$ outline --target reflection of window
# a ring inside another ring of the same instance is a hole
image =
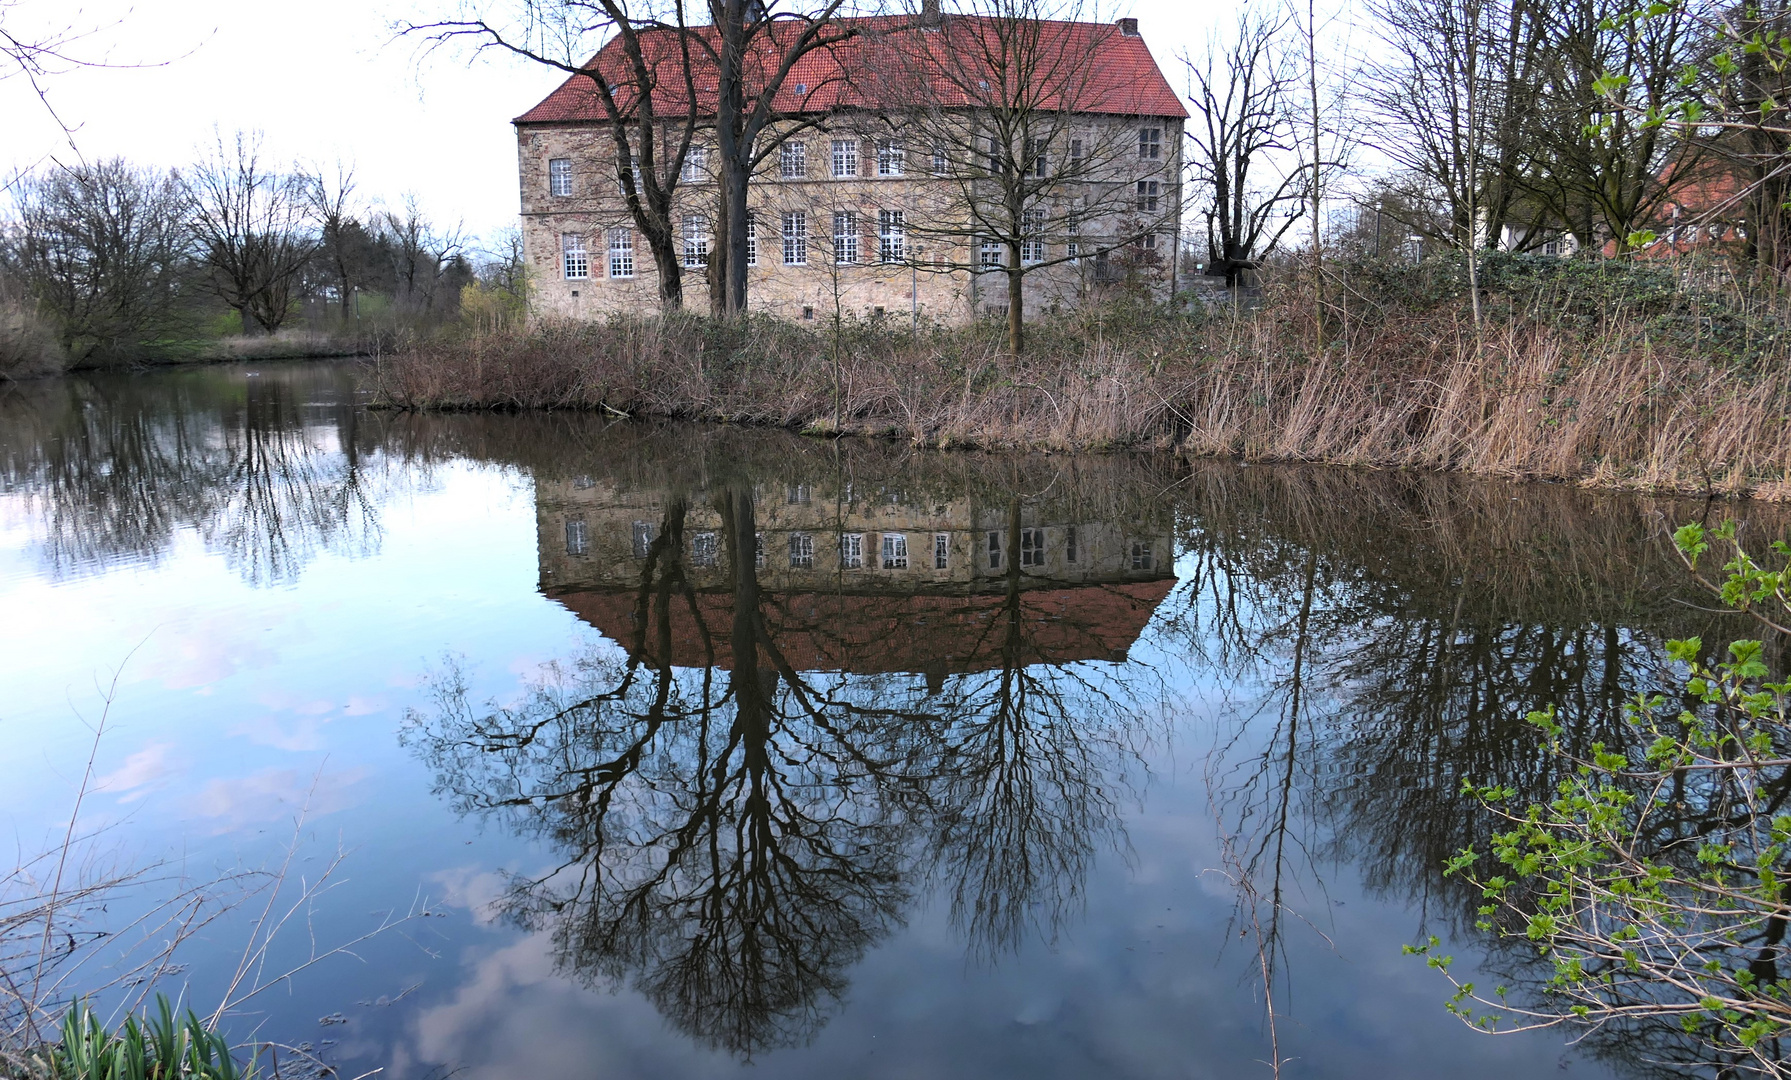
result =
[[[588,475],[579,475],[573,479],[573,484],[576,489],[585,490],[593,488],[596,485],[594,479]]]
[[[572,160],[562,158],[549,160],[550,193],[554,196],[569,196],[573,194]]]
[[[1043,529],[1022,529],[1020,539],[1020,566],[1025,567],[1043,566],[1045,561],[1045,534]]]
[[[812,569],[814,562],[813,537],[804,533],[794,533],[789,538],[789,564],[792,569]]]
[[[581,519],[572,519],[567,521],[565,525],[566,539],[566,550],[569,555],[581,556],[588,553],[589,548],[587,523]]]
[[[717,561],[718,541],[716,532],[699,532],[692,535],[692,565],[706,567],[716,566]]]
[[[882,538],[882,569],[904,569],[908,567],[908,556],[907,537],[902,534],[885,534]]]
[[[993,570],[1002,568],[1002,534],[997,531],[992,531],[987,534],[987,548],[989,568]]]
[[[766,565],[766,555],[764,539],[764,534],[758,531],[755,535],[755,568],[763,569]]]
[[[1131,568],[1135,570],[1147,570],[1153,568],[1153,552],[1150,544],[1142,541],[1132,541],[1131,546]]]
[[[786,485],[787,504],[794,505],[808,505],[811,501],[811,489],[809,485],[803,484]]]
[[[647,558],[653,541],[655,537],[655,528],[650,522],[636,521],[632,525],[632,549],[633,557],[639,559]]]
[[[862,534],[843,534],[840,541],[841,549],[841,568],[861,568],[863,564],[862,559]]]
[[[947,569],[949,560],[949,533],[936,533],[934,537],[934,569]]]
[[[1076,526],[1071,525],[1066,528],[1065,547],[1065,558],[1067,563],[1076,563],[1078,559],[1078,532]]]

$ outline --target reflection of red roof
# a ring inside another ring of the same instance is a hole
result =
[[[1174,584],[1173,577],[1143,582],[1030,589],[1020,595],[1016,620],[1004,613],[1005,595],[855,595],[820,593],[767,593],[760,603],[769,636],[784,661],[795,670],[830,670],[865,674],[896,672],[970,672],[1017,664],[1122,659]],[[653,661],[685,667],[733,667],[730,640],[734,612],[732,592],[697,593],[694,614],[688,599],[674,595],[670,606],[670,657],[657,656],[663,636],[650,605],[645,635],[635,621],[639,594],[635,589],[554,593],[551,597],[632,653],[638,649]]]
[[[895,99],[915,94],[917,82],[904,91],[894,72],[917,73],[930,62],[935,70],[928,99],[959,106],[972,104],[958,88],[985,63],[977,58],[1004,51],[992,41],[994,21],[974,16],[948,16],[942,31],[915,30],[912,16],[838,20],[832,33],[851,33],[844,40],[803,55],[783,81],[772,107],[787,114],[903,104]],[[1046,88],[1074,92],[1073,111],[1114,115],[1180,117],[1188,115],[1140,36],[1123,34],[1117,26],[1103,23],[1039,22],[1036,54],[1047,58],[1035,66],[1049,72]],[[678,38],[673,30],[650,30],[639,35],[655,83],[653,106],[662,117],[685,113],[688,98]],[[588,77],[575,74],[515,123],[594,122],[607,116],[596,88]],[[784,20],[753,40],[761,46],[749,64],[748,100],[769,78],[781,59],[781,42],[801,32],[803,23]],[[624,113],[633,111],[626,94],[633,83],[618,37],[613,37],[586,66],[606,73]],[[707,48],[693,41],[690,50],[699,115],[714,116],[717,74]],[[714,41],[713,26],[689,29],[691,38]],[[1046,100],[1039,107],[1055,110],[1060,103]],[[949,69],[952,80],[938,74]]]

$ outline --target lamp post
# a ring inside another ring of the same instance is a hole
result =
[[[911,333],[918,334],[918,263],[925,249],[919,245],[914,245],[911,250]]]

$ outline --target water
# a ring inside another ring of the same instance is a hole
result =
[[[1442,860],[1490,828],[1457,794],[1463,776],[1546,792],[1551,774],[1523,714],[1555,702],[1580,740],[1613,730],[1615,703],[1656,677],[1664,637],[1742,631],[1683,603],[1687,584],[1650,539],[1659,524],[1711,508],[1414,475],[1181,464],[1159,457],[995,457],[571,416],[398,416],[359,409],[348,368],[265,365],[23,385],[0,399],[0,809],[24,854],[55,847],[105,717],[79,826],[82,875],[155,866],[92,918],[114,927],[180,887],[289,864],[276,906],[257,897],[194,932],[163,985],[203,1004],[220,1000],[264,911],[291,916],[245,984],[273,982],[231,1012],[230,1031],[301,1048],[350,1077],[380,1066],[387,1076],[1268,1077],[1261,934],[1287,1077],[1639,1076],[1683,1050],[1656,1029],[1483,1037],[1444,1012],[1445,984],[1399,946],[1437,932],[1462,971],[1530,993],[1544,976],[1523,952],[1464,931],[1475,900],[1441,875]],[[69,989],[107,982],[125,945],[76,942]],[[343,954],[274,981],[321,950],[422,911]],[[290,908],[332,863],[328,889]]]

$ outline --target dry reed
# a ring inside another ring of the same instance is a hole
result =
[[[1324,351],[1311,349],[1311,303],[1293,288],[1270,294],[1260,306],[1191,318],[1141,317],[1042,325],[1029,356],[1011,361],[987,328],[912,332],[865,323],[817,333],[763,319],[732,327],[690,318],[628,318],[601,324],[543,324],[530,333],[426,343],[374,362],[368,376],[376,404],[401,409],[601,409],[612,413],[771,425],[814,432],[900,437],[922,446],[1056,451],[1175,447],[1192,456],[1454,471],[1482,476],[1571,482],[1594,487],[1791,499],[1791,386],[1775,336],[1743,360],[1683,332],[1706,316],[1685,313],[1683,296],[1667,300],[1678,323],[1662,316],[1658,297],[1633,305],[1601,295],[1591,319],[1567,317],[1584,296],[1532,290],[1476,333],[1456,297],[1392,305],[1345,289]]]

